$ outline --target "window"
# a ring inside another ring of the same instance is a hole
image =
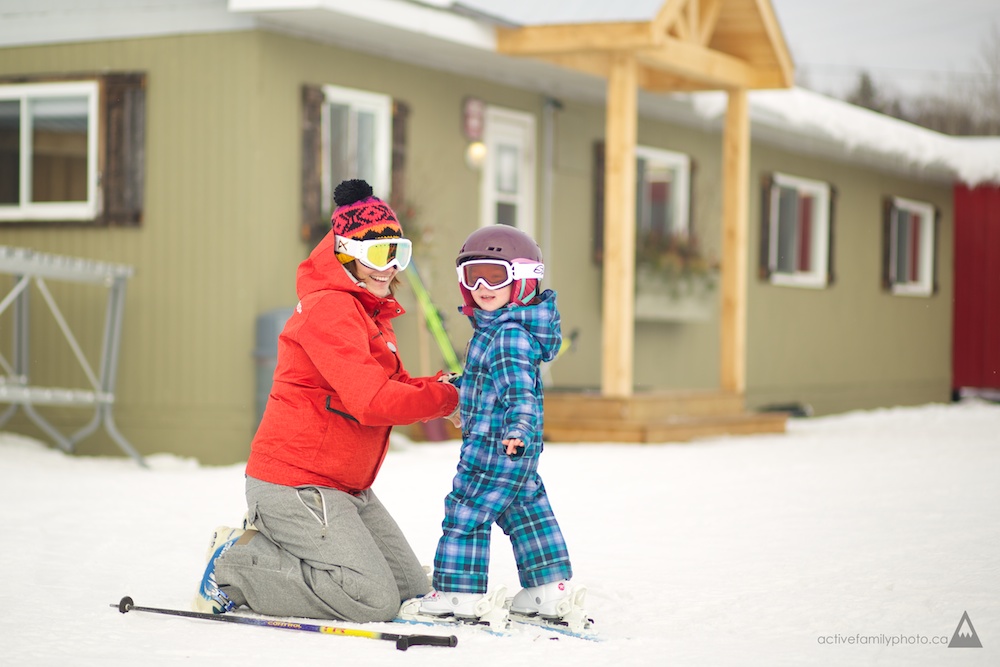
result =
[[[532,115],[493,107],[487,107],[483,138],[486,149],[486,160],[483,166],[481,186],[481,225],[504,224],[516,227],[534,237],[534,141],[535,123]]]
[[[693,251],[690,224],[692,161],[688,155],[644,146],[636,146],[636,247],[638,263],[657,263],[659,255],[677,252],[684,253]],[[603,261],[604,168],[605,144],[599,141],[595,146],[594,191],[595,195],[594,208],[595,221],[594,238],[594,255],[597,262]]]
[[[894,295],[929,296],[934,292],[935,222],[935,210],[931,204],[900,198],[889,198],[886,203],[886,212],[883,231],[883,283]]]
[[[392,100],[389,96],[333,86],[323,86],[324,101],[322,115],[322,177],[324,210],[333,212],[333,192],[337,184],[346,179],[360,178],[368,182],[378,197],[388,200],[390,186]]]
[[[775,173],[766,179],[762,199],[761,269],[763,276],[773,284],[798,287],[823,288],[832,283],[832,218],[831,213],[833,194],[831,186],[827,183]]]
[[[97,81],[85,82],[0,86],[0,220],[93,220],[97,215]]]
[[[401,181],[401,166],[394,165],[393,152],[401,147],[394,145],[394,101],[385,95],[334,86],[304,85],[302,89],[302,194],[300,232],[302,240],[314,244],[323,238],[330,229],[329,218],[335,206],[333,199],[334,189],[343,180],[357,178],[365,179],[372,187],[376,196],[387,200]]]
[[[659,239],[683,237],[687,236],[689,229],[690,158],[684,154],[639,146],[636,150],[636,226],[639,239]]]
[[[141,221],[144,177],[143,155],[145,107],[145,75],[128,73],[81,76],[68,80],[0,81],[0,223],[25,223],[77,221],[110,224],[134,224]]]

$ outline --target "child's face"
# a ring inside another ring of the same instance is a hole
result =
[[[498,289],[489,289],[481,281],[471,293],[474,300],[478,307],[484,310],[492,312],[497,310],[507,305],[510,301],[513,283],[507,285]]]

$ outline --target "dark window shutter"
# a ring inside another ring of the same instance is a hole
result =
[[[939,283],[938,276],[940,231],[941,213],[940,207],[934,207],[934,218],[932,235],[932,264],[931,269],[932,273],[931,277],[932,281],[932,294],[937,294],[939,290]]]
[[[393,100],[392,131],[391,187],[390,206],[400,215],[405,215],[406,201],[406,178],[409,106],[403,101]]]
[[[137,225],[141,223],[143,214],[145,159],[145,98],[146,76],[141,73],[107,74],[101,77],[103,100],[104,151],[101,180],[102,202],[101,222],[110,225]]]
[[[330,230],[322,208],[321,162],[322,158],[322,109],[325,97],[320,86],[304,85],[302,89],[302,104],[301,113],[302,133],[301,176],[302,180],[300,234],[303,241],[314,245]]]
[[[603,264],[604,246],[604,221],[603,216],[605,195],[604,191],[605,183],[605,141],[595,141],[593,149],[593,204],[594,208],[593,215],[593,261],[598,264]]]
[[[882,230],[882,269],[881,273],[882,281],[882,289],[887,291],[892,289],[892,284],[890,260],[891,254],[891,227],[894,208],[893,198],[889,197],[885,197],[883,201]]]
[[[838,190],[831,184],[829,188],[828,234],[827,282],[827,287],[834,285],[836,275],[835,270],[835,247],[836,205],[838,194]]]
[[[773,174],[764,174],[761,179],[760,202],[761,215],[760,226],[760,239],[758,273],[759,278],[765,281],[769,280],[771,275],[770,256],[770,229],[771,195],[773,184]]]

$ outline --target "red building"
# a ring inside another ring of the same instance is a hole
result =
[[[1000,392],[1000,184],[971,187],[956,184],[954,192],[955,244],[955,260],[952,387],[956,395],[970,390],[989,393]]]

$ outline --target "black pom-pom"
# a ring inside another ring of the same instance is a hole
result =
[[[346,180],[337,185],[334,192],[334,200],[337,206],[342,206],[349,205],[373,195],[373,189],[367,182],[361,179],[354,179],[350,180]]]

